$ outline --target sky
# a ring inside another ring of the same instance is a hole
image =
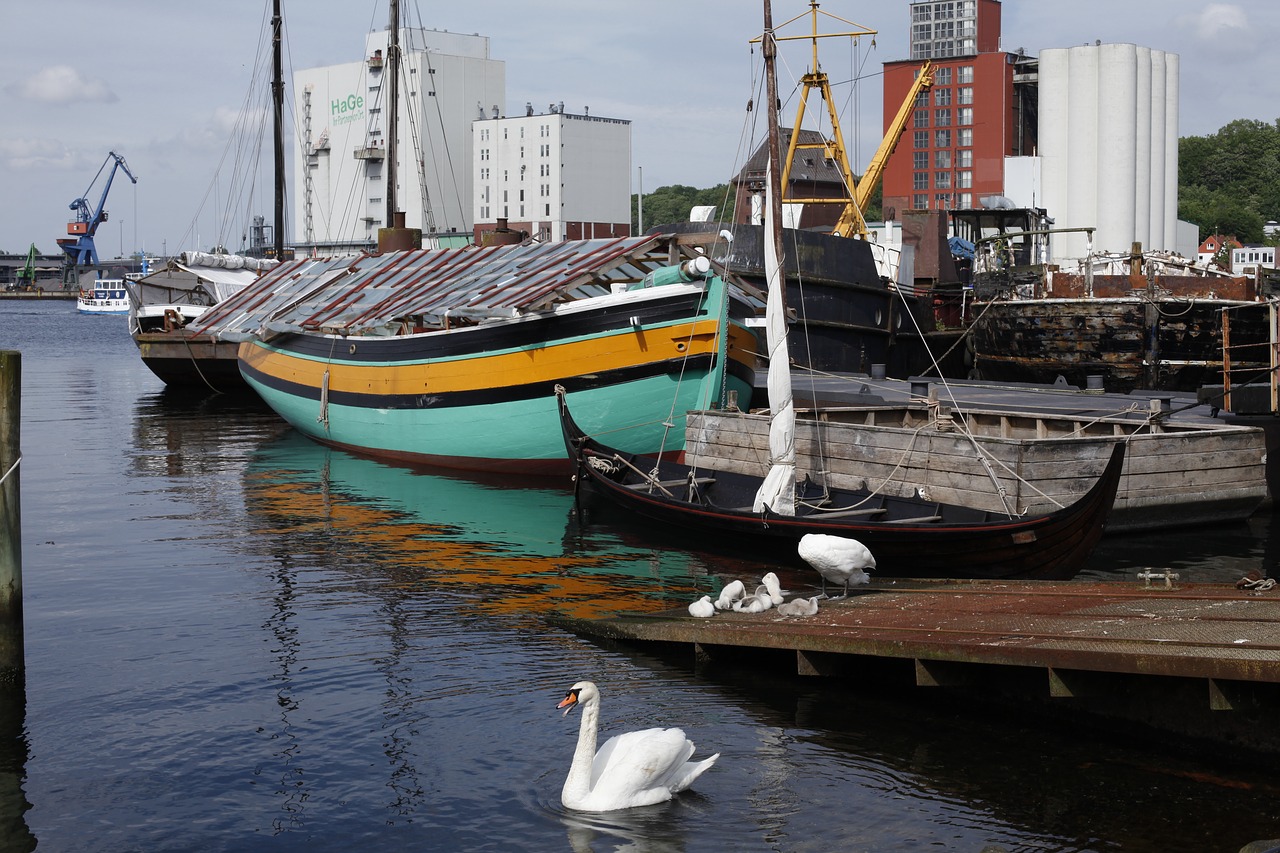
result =
[[[6,48],[0,52],[0,252],[24,253],[29,245],[53,254],[71,216],[70,203],[84,194],[97,205],[112,150],[125,158],[137,184],[118,171],[105,204],[111,216],[97,231],[97,251],[105,258],[139,251],[172,254],[221,242],[236,249],[244,229],[226,210],[272,216],[270,172],[263,171],[250,199],[234,174],[240,156],[229,147],[246,98],[264,84],[254,67],[269,50],[263,43],[271,0],[61,0],[35,4],[5,0],[0,15]],[[491,57],[506,62],[507,112],[564,102],[566,110],[632,121],[633,193],[679,183],[702,188],[727,183],[762,137],[763,113],[746,111],[761,59],[748,43],[762,28],[760,0],[654,0],[626,4],[609,0],[469,0],[451,3],[400,0],[404,23],[489,37]],[[1280,119],[1280,82],[1270,41],[1280,29],[1280,3],[1273,0],[1070,0],[1003,0],[1002,49],[1027,53],[1100,41],[1136,44],[1180,55],[1180,136],[1207,136],[1235,119]],[[854,171],[860,173],[879,143],[882,129],[881,63],[908,58],[909,0],[824,0],[823,32],[848,28],[839,18],[875,32],[852,47],[844,39],[824,41],[820,56],[832,83]],[[283,0],[285,72],[362,59],[366,32],[387,26],[387,0]],[[810,48],[799,42],[783,47],[779,74],[785,126],[795,117],[795,82],[807,69]],[[774,22],[782,35],[808,33],[807,20],[781,26],[809,9],[805,0],[772,0]]]

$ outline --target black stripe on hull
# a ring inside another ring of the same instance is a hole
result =
[[[584,312],[558,315],[545,314],[524,322],[498,323],[414,337],[356,337],[345,339],[316,335],[285,334],[271,340],[272,346],[305,357],[327,360],[339,354],[345,362],[392,362],[455,357],[544,345],[548,342],[589,337],[612,331],[633,329],[637,325],[647,328],[667,324],[708,320],[702,293],[689,293],[680,296],[610,305]],[[356,347],[354,352],[349,351],[348,342]]]

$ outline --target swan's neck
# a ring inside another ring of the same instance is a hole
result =
[[[596,750],[599,710],[598,700],[583,704],[578,741],[568,775],[562,790],[562,801],[579,801],[587,796],[590,791],[593,762]]]

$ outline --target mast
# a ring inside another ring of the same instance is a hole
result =
[[[400,60],[399,39],[399,0],[389,0],[390,36],[388,51],[387,73],[389,77],[389,83],[387,101],[387,140],[386,147],[385,184],[386,212],[384,221],[386,228],[396,227],[395,215],[397,208],[396,189],[397,185],[398,113]]]
[[[782,184],[778,116],[778,97],[776,67],[777,43],[772,24],[771,0],[764,0],[764,31],[762,43],[766,80],[768,151],[768,166],[767,171],[768,193],[767,201],[772,211],[772,237],[781,261],[782,243]],[[785,312],[785,290],[782,306]],[[798,134],[798,129],[794,129],[793,136]]]
[[[767,168],[764,247],[764,264],[767,287],[766,324],[768,359],[767,386],[770,409],[770,468],[758,490],[753,503],[754,512],[770,511],[779,515],[794,515],[796,466],[795,435],[795,412],[791,384],[783,258],[782,208],[776,70],[777,45],[772,23],[770,0],[764,0],[764,30],[762,42],[766,79],[769,163]]]
[[[277,260],[283,260],[285,239],[284,224],[285,171],[283,129],[283,93],[284,89],[282,55],[282,29],[281,0],[274,0],[272,22],[273,70],[272,95],[274,112],[273,131],[275,176],[274,181],[274,255]]]

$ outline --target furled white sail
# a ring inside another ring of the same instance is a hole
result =
[[[794,515],[795,473],[795,414],[792,393],[782,270],[780,259],[781,246],[777,246],[773,221],[776,215],[770,194],[771,180],[766,180],[764,258],[767,288],[766,319],[767,344],[769,359],[767,386],[771,417],[770,436],[770,469],[755,498],[753,510],[761,513],[766,507],[777,515]]]

